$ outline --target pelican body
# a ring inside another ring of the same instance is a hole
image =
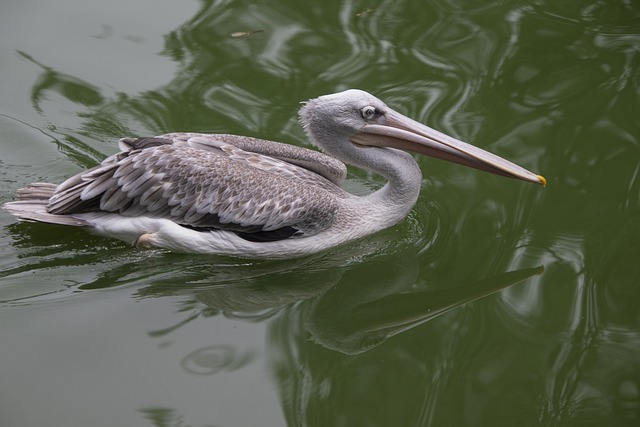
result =
[[[544,178],[495,155],[441,133],[400,114],[369,93],[354,89],[309,100],[302,107],[298,115],[309,140],[323,152],[271,141],[236,135],[185,133],[172,133],[149,138],[124,138],[119,142],[120,152],[104,160],[100,165],[77,174],[60,184],[35,183],[17,191],[17,201],[5,203],[4,208],[21,220],[77,226],[145,248],[162,248],[182,252],[220,254],[241,257],[268,258],[289,258],[314,253],[376,232],[396,224],[408,215],[419,197],[422,177],[420,168],[408,151],[450,161],[496,174],[545,185]],[[388,182],[380,189],[364,196],[355,196],[339,187],[347,175],[345,163],[382,175]]]

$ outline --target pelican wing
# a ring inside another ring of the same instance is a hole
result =
[[[250,240],[276,240],[294,235],[307,235],[314,234],[330,226],[338,210],[338,194],[343,191],[328,179],[310,170],[273,157],[241,149],[223,140],[195,134],[179,137],[166,136],[136,139],[127,138],[121,141],[121,147],[126,150],[108,158],[96,167],[70,178],[59,186],[49,202],[48,211],[53,214],[69,214],[89,212],[112,212],[131,217],[144,216],[169,219],[181,225],[196,229],[220,229],[231,230]]]
[[[326,187],[329,191],[333,191],[346,179],[347,171],[345,164],[334,158],[323,153],[305,148],[277,142],[244,136],[225,134],[169,133],[158,137],[150,138],[144,140],[170,140],[175,144],[186,144],[192,147],[216,152],[226,146],[230,148],[226,152],[236,148],[236,160],[240,157],[258,159],[257,154],[267,156],[255,164],[257,167],[259,162],[266,169],[280,168],[281,172],[298,179],[312,180],[314,185]],[[121,148],[126,149],[129,139],[122,139]],[[336,185],[326,186],[327,180]],[[282,162],[273,162],[274,158]],[[318,181],[318,177],[326,178]],[[299,167],[290,167],[292,164]]]

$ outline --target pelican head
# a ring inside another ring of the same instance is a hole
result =
[[[353,155],[344,156],[354,148],[364,149],[368,147],[391,148],[417,153],[449,161],[495,174],[546,185],[546,179],[498,156],[444,134],[409,118],[391,109],[381,100],[362,90],[351,89],[342,92],[318,97],[307,102],[300,110],[300,120],[311,141],[328,153],[345,160]]]

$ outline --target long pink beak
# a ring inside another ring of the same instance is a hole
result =
[[[388,110],[385,114],[386,120],[385,124],[367,124],[350,140],[356,144],[366,146],[389,147],[422,154],[432,157],[445,160],[499,175],[539,184],[546,185],[546,180],[543,176],[535,174],[507,160],[469,144],[456,139],[413,120],[392,110]]]

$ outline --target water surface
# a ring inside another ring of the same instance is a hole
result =
[[[353,87],[369,90],[406,115],[544,174],[550,184],[543,188],[420,157],[425,178],[420,199],[407,221],[374,236],[318,255],[290,261],[252,261],[136,250],[122,243],[64,227],[16,222],[0,211],[0,424],[10,426],[514,426],[636,426],[640,421],[640,54],[640,7],[633,1],[498,2],[389,0],[374,1],[179,1],[160,5],[150,0],[127,2],[9,0],[0,16],[0,202],[10,201],[16,189],[33,181],[58,182],[116,152],[118,137],[181,131],[239,133],[307,146],[295,116],[301,100]],[[382,179],[352,168],[347,188],[362,193],[381,186]]]

